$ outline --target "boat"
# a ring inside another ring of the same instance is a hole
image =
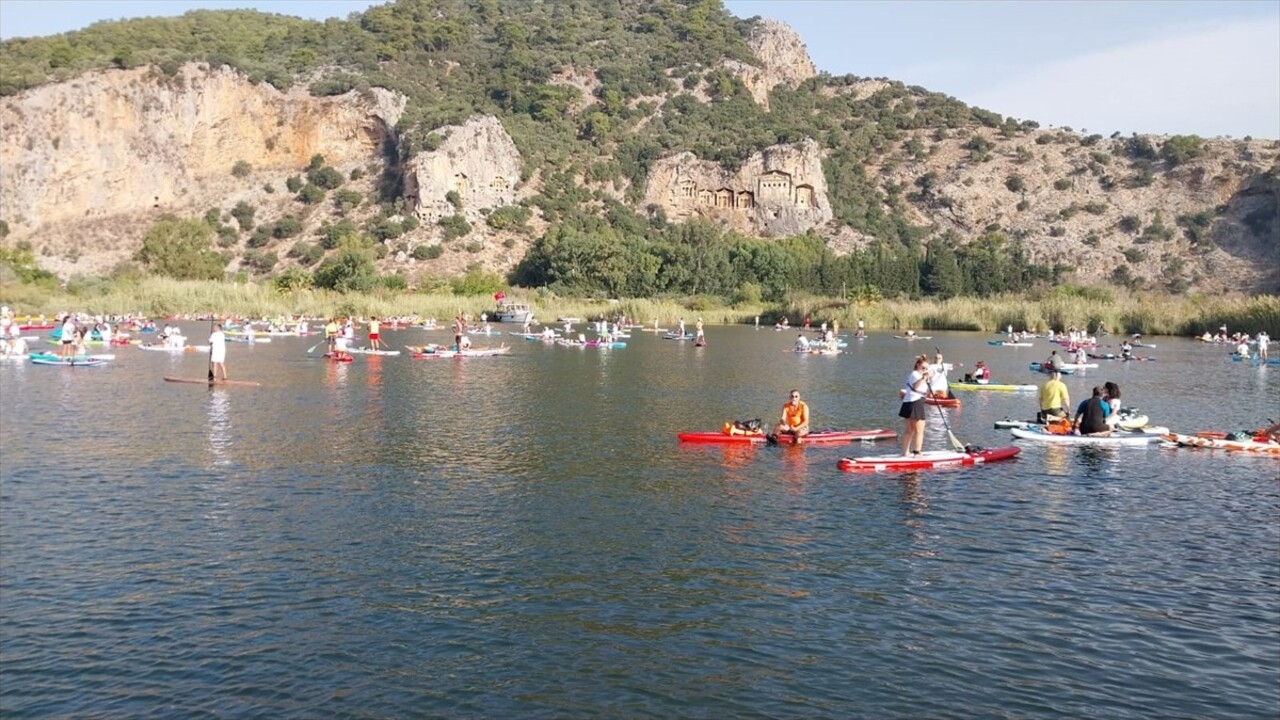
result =
[[[992,341],[987,341],[988,344],[993,346],[1008,347],[1032,347],[1033,343],[1029,342],[1015,341],[1003,341],[996,340]]]
[[[1207,437],[1168,433],[1161,437],[1167,442],[1183,447],[1197,447],[1268,455],[1280,457],[1280,443],[1261,441],[1257,439],[1235,440],[1220,438]]]
[[[873,429],[869,430],[834,430],[811,433],[802,438],[802,444],[818,444],[847,443],[855,441],[873,441],[883,439],[894,439],[897,435],[896,431],[884,429]],[[722,431],[711,431],[707,432],[686,432],[677,434],[678,439],[683,442],[698,443],[716,443],[720,444],[731,443],[762,444],[769,442],[769,436],[762,431],[747,434],[729,433]],[[794,436],[784,434],[775,436],[775,441],[782,444],[793,444],[795,440]]]
[[[1052,433],[1046,430],[1043,426],[1035,425],[1025,428],[1012,428],[1010,431],[1015,438],[1046,443],[1115,446],[1143,446],[1161,441],[1161,435],[1153,432],[1133,431],[1115,431],[1109,436],[1096,436]]]
[[[207,378],[190,378],[166,376],[162,379],[167,382],[178,383],[201,384],[212,386],[239,386],[260,387],[261,383],[254,381],[232,380],[215,380]]]
[[[1031,384],[1014,384],[980,383],[952,382],[948,386],[953,390],[958,389],[979,391],[977,390],[1008,392],[1033,391],[1038,390],[1038,386]]]
[[[943,407],[958,407],[962,404],[960,398],[948,397],[939,397],[930,395],[924,398],[924,402],[929,405],[933,405]]]
[[[498,305],[493,317],[493,321],[504,323],[515,323],[522,324],[529,320],[532,316],[532,309],[530,305],[525,303],[510,301],[501,301]]]
[[[32,356],[30,359],[33,364],[51,366],[80,367],[94,367],[107,364],[108,361],[96,359],[88,357],[64,359],[59,357],[37,356]]]
[[[854,458],[841,458],[836,465],[842,470],[850,471],[920,470],[979,465],[1012,458],[1020,453],[1020,448],[1013,446],[986,449],[969,447],[964,451],[930,451],[908,456],[898,455],[874,456]]]

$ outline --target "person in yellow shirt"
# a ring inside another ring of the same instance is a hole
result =
[[[776,435],[785,434],[794,436],[796,444],[801,444],[803,437],[810,433],[810,415],[808,405],[800,399],[799,390],[792,389],[788,401],[783,405],[781,419],[774,431],[774,438],[776,442]]]
[[[1063,418],[1070,417],[1070,401],[1067,387],[1061,380],[1061,373],[1055,369],[1051,374],[1050,378],[1042,387],[1039,394],[1039,406],[1040,410],[1037,416],[1037,422],[1042,424],[1047,422],[1052,418]]]
[[[331,318],[324,328],[324,335],[327,347],[327,351],[331,356],[336,354],[336,343],[339,333],[339,327],[336,318]]]

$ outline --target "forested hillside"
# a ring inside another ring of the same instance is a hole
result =
[[[228,65],[250,81],[318,98],[369,98],[381,87],[405,99],[376,156],[334,168],[323,149],[284,172],[248,164],[225,168],[229,185],[203,185],[183,208],[204,202],[209,211],[164,218],[138,215],[110,230],[118,241],[107,273],[147,272],[209,277],[236,271],[288,287],[312,283],[340,288],[436,287],[465,273],[473,290],[508,282],[569,295],[651,296],[667,293],[778,300],[793,291],[852,296],[991,294],[1069,282],[1173,290],[1280,291],[1280,191],[1276,141],[1131,136],[1042,128],[899,82],[805,72],[802,61],[759,42],[761,20],[734,18],[715,0],[679,4],[665,1],[399,0],[347,18],[320,23],[247,11],[196,11],[180,17],[100,23],[77,33],[0,43],[0,96],[15,107],[52,84],[147,67],[146,83],[191,84],[193,62],[211,72]],[[674,219],[667,208],[642,199],[658,162],[684,151],[731,171],[764,152],[808,139],[819,146],[831,221],[792,237],[760,237],[735,229],[714,211]],[[495,115],[519,151],[520,172],[512,203],[467,221],[459,196],[446,198],[458,212],[427,221],[417,212],[405,176],[416,157],[437,151],[448,131],[479,115]],[[10,216],[0,207],[8,264],[26,278],[89,272],[95,249],[61,238],[57,227]],[[5,133],[39,133],[21,122]],[[34,153],[30,139],[11,152]],[[59,163],[54,155],[19,160]]]

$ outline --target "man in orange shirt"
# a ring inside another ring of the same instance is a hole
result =
[[[777,435],[786,434],[794,436],[796,444],[800,444],[803,437],[810,433],[810,418],[809,409],[806,403],[800,399],[799,390],[792,389],[789,401],[783,405],[781,419],[774,432],[775,440]]]

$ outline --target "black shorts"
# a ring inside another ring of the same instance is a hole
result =
[[[924,405],[925,405],[923,398],[912,402],[903,402],[898,413],[899,417],[912,420],[926,420]]]

